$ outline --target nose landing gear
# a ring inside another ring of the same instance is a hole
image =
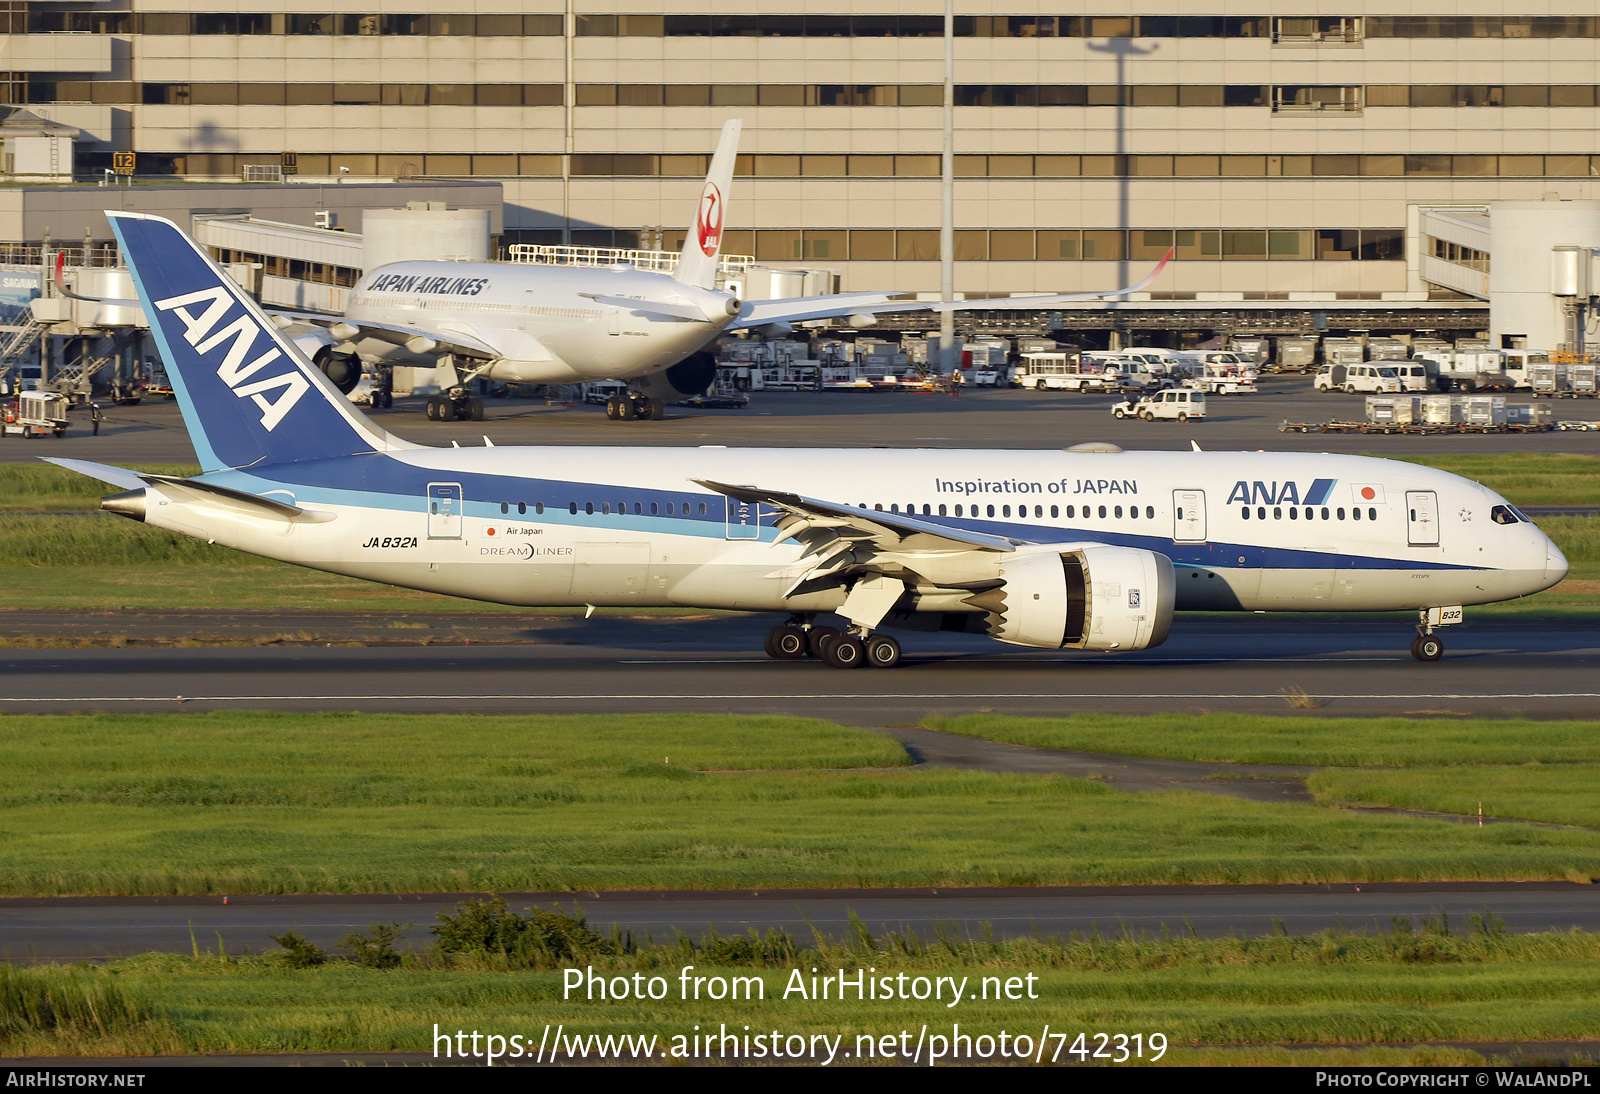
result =
[[[1417,627],[1417,636],[1411,644],[1411,653],[1418,661],[1431,662],[1440,660],[1444,651],[1442,640],[1434,633],[1434,628],[1461,622],[1463,618],[1462,608],[1458,606],[1424,609],[1420,611]]]
[[[764,649],[769,657],[782,660],[794,660],[808,656],[825,661],[835,668],[848,669],[866,665],[878,668],[894,668],[901,658],[901,647],[893,637],[881,634],[861,635],[826,626],[814,626],[809,618],[798,616],[769,631],[765,638]]]
[[[1443,645],[1439,637],[1430,633],[1418,635],[1411,644],[1411,653],[1417,660],[1427,662],[1437,661],[1442,657]]]

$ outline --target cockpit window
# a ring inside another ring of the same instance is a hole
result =
[[[1508,505],[1495,505],[1491,511],[1491,518],[1496,524],[1508,525],[1527,521],[1516,509]]]

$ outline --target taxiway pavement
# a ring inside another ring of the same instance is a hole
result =
[[[1446,655],[1439,663],[1417,663],[1406,650],[1413,633],[1408,618],[1179,616],[1168,642],[1157,649],[1117,654],[1012,651],[980,637],[907,634],[905,658],[896,670],[836,670],[816,661],[774,662],[759,651],[770,617],[717,615],[684,618],[600,613],[588,621],[576,615],[504,620],[512,644],[420,646],[0,650],[0,712],[235,709],[530,712],[728,711],[818,716],[864,725],[914,724],[921,716],[989,711],[1041,716],[1081,710],[1118,711],[1224,710],[1342,716],[1463,714],[1591,718],[1600,697],[1600,630],[1592,621],[1485,619],[1445,631]]]
[[[1469,917],[1491,911],[1513,932],[1600,930],[1600,886],[1540,881],[1536,883],[1384,883],[1357,885],[1063,887],[1039,888],[524,893],[503,894],[513,911],[535,905],[584,914],[593,928],[607,934],[613,927],[662,942],[680,931],[698,940],[709,930],[726,935],[781,928],[808,945],[813,932],[844,939],[853,913],[874,933],[914,930],[926,941],[945,931],[957,938],[1090,935],[1115,938],[1123,933],[1192,932],[1200,936],[1261,935],[1283,930],[1296,935],[1331,929],[1390,931],[1398,918],[1420,930],[1428,918],[1457,932],[1471,929]],[[184,897],[0,899],[0,957],[11,960],[97,960],[150,951],[188,952],[196,946],[215,952],[219,943],[234,954],[275,949],[271,937],[292,930],[331,951],[343,936],[381,922],[412,923],[407,941],[425,948],[438,913],[454,911],[462,899],[487,899],[487,893],[438,894],[233,896]]]

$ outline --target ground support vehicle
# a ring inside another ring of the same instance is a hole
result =
[[[1556,423],[1555,428],[1562,431],[1600,431],[1600,421],[1570,420],[1561,420]]]
[[[1497,425],[1489,424],[1459,423],[1446,424],[1412,423],[1402,425],[1336,421],[1317,423],[1296,423],[1285,421],[1280,426],[1280,432],[1319,433],[1412,434],[1425,435],[1448,434],[1521,433],[1537,433],[1569,428],[1592,428],[1600,430],[1600,422],[1586,423],[1543,423],[1523,425],[1503,423]]]
[[[1511,390],[1519,386],[1519,376],[1508,373],[1506,353],[1495,350],[1469,350],[1465,351],[1439,351],[1419,352],[1414,359],[1435,362],[1443,390],[1460,390],[1468,392],[1483,390]],[[1544,355],[1520,353],[1513,363],[1521,375],[1539,363]]]
[[[1325,365],[1313,381],[1315,389],[1322,392],[1342,391],[1348,394],[1367,393],[1397,393],[1403,390],[1401,378],[1393,364],[1367,364],[1345,365]]]
[[[1280,373],[1302,373],[1315,371],[1317,340],[1313,338],[1291,337],[1279,337],[1276,341],[1272,371]]]
[[[1254,394],[1258,392],[1254,372],[1246,373],[1232,366],[1207,364],[1199,375],[1190,377],[1181,383],[1184,388],[1220,396],[1231,395]]]
[[[612,398],[625,396],[627,392],[627,385],[619,381],[595,381],[582,384],[583,400],[587,404],[604,405]]]
[[[1112,363],[1063,352],[1023,353],[1014,381],[1023,388],[1042,391],[1047,390],[1098,391],[1121,385],[1121,375]]]
[[[24,391],[16,399],[6,402],[0,410],[0,436],[14,435],[29,438],[50,434],[57,438],[65,437],[69,400],[66,395],[45,391]]]
[[[1134,417],[1147,421],[1160,420],[1175,420],[1181,422],[1204,420],[1206,397],[1203,392],[1191,389],[1172,389],[1155,392],[1137,400],[1125,399],[1113,405],[1111,414],[1118,419]]]
[[[1534,364],[1529,370],[1529,375],[1534,397],[1559,398],[1595,397],[1597,393],[1596,386],[1596,364],[1557,361]]]

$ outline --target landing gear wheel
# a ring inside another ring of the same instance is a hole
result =
[[[439,398],[430,396],[427,401],[425,414],[428,420],[432,421],[436,420],[440,420],[441,401]]]
[[[808,647],[811,657],[826,658],[827,645],[833,640],[840,636],[842,632],[836,628],[824,626],[813,626],[809,632],[808,637]]]
[[[467,401],[466,405],[469,417],[473,421],[482,421],[484,418],[484,410],[482,400],[475,397]]]
[[[606,411],[608,419],[619,421],[631,420],[634,416],[635,407],[631,399],[615,396],[607,398]]]
[[[765,649],[769,657],[786,660],[803,658],[810,651],[807,633],[799,626],[789,624],[772,628],[766,636]]]
[[[876,668],[893,668],[897,666],[901,656],[900,644],[892,637],[885,635],[873,635],[865,645],[866,660],[869,666]]]
[[[1441,659],[1443,651],[1442,641],[1435,635],[1418,635],[1412,644],[1411,651],[1416,660],[1427,662],[1433,662]]]
[[[830,665],[836,668],[847,669],[857,668],[865,662],[865,651],[862,641],[854,635],[841,634],[829,642],[826,647],[825,658]]]
[[[660,421],[666,418],[665,405],[662,400],[650,398],[640,398],[635,405],[635,416],[640,420]]]

